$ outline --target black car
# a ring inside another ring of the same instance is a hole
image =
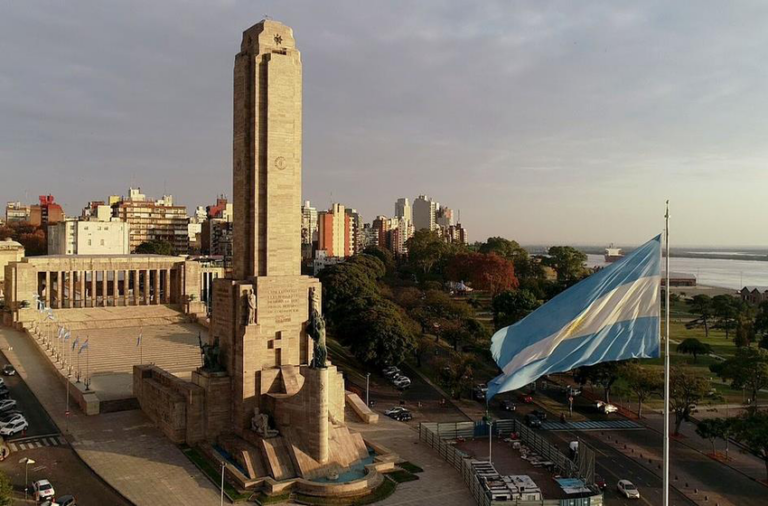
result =
[[[409,421],[413,419],[412,414],[409,412],[406,411],[398,413],[392,417],[394,418],[394,419],[398,421]]]
[[[504,400],[501,406],[503,410],[508,411],[516,411],[516,405],[513,401],[509,400]]]
[[[532,415],[535,416],[541,420],[542,422],[547,420],[547,414],[543,410],[537,409],[531,412]]]
[[[14,367],[10,364],[6,364],[2,369],[2,374],[6,376],[12,376],[16,374],[16,371]]]
[[[542,426],[542,422],[539,418],[534,415],[530,414],[526,414],[524,418],[524,423],[528,426],[532,428],[539,428]]]

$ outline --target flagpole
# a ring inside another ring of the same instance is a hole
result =
[[[665,226],[665,247],[666,251],[665,266],[666,271],[665,278],[665,347],[664,370],[664,412],[663,469],[663,506],[669,506],[669,486],[670,464],[669,460],[670,430],[670,418],[669,414],[670,404],[670,335],[669,331],[670,327],[670,259],[669,236],[669,199],[666,203]]]

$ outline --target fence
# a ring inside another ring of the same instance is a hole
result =
[[[454,423],[420,423],[419,428],[419,438],[436,450],[441,457],[459,472],[478,506],[603,506],[602,494],[589,497],[566,499],[543,499],[539,501],[492,501],[475,475],[470,463],[472,459],[448,441],[460,438],[488,437],[489,426],[483,422],[458,422]],[[544,457],[553,462],[561,475],[571,477],[578,477],[578,470],[574,463],[559,451],[556,447],[516,420],[500,420],[492,425],[493,436],[497,436],[517,432],[522,442]]]

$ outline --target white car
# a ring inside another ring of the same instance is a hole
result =
[[[386,368],[382,371],[384,376],[388,378],[393,377],[399,374],[400,373],[400,369],[396,366],[391,366]]]
[[[392,416],[403,412],[410,411],[404,407],[400,406],[396,406],[389,409],[383,413],[387,416]]]
[[[6,421],[0,420],[0,428],[13,424],[20,421],[26,421],[25,417],[21,414],[20,413],[15,415],[14,415],[8,419],[4,419]]]
[[[13,423],[7,425],[0,428],[0,436],[7,437],[12,436],[27,429],[29,426],[28,422],[24,418]]]
[[[401,389],[410,387],[411,383],[411,380],[407,377],[403,376],[399,376],[394,380],[393,381],[394,386]]]
[[[40,480],[33,483],[33,496],[36,501],[41,501],[55,496],[55,492],[53,486],[49,481],[44,479],[45,480]]]
[[[597,406],[599,411],[606,414],[618,412],[618,407],[614,405],[608,403],[604,403],[600,401],[598,401]]]
[[[4,400],[0,400],[0,413],[16,408],[17,404],[15,400],[11,399],[6,399]]]
[[[623,495],[628,499],[640,499],[640,492],[634,484],[628,480],[620,480],[617,485],[618,492]]]

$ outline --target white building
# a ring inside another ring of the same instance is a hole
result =
[[[408,198],[399,198],[395,204],[395,218],[403,218],[411,222],[413,221],[413,216],[411,206],[409,202]]]
[[[429,197],[425,195],[420,195],[414,201],[412,210],[413,218],[413,224],[416,231],[424,229],[430,230],[432,231],[436,229],[436,213],[438,204]]]
[[[115,255],[126,254],[130,253],[129,238],[129,224],[120,220],[111,218],[111,209],[107,206],[101,205],[96,208],[96,212],[87,220],[68,220],[48,226],[48,255],[73,255],[106,254]]]

